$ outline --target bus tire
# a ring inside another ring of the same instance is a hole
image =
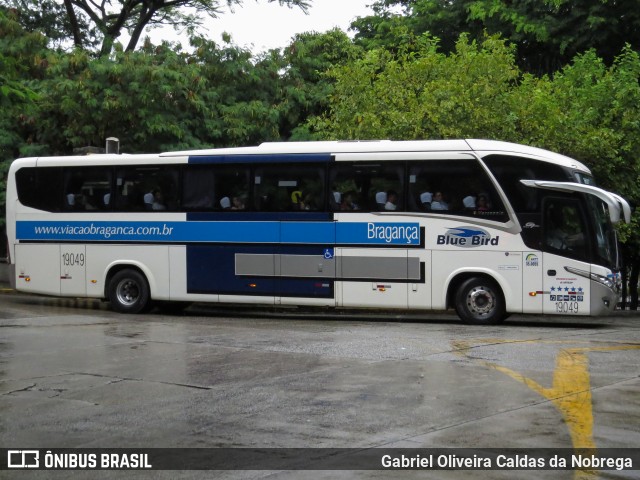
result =
[[[471,277],[463,282],[457,289],[455,297],[455,309],[460,318],[467,323],[472,324],[497,324],[502,322],[506,318],[505,307],[502,292],[496,283],[491,279],[484,277]]]
[[[151,304],[150,289],[145,276],[138,271],[133,269],[123,269],[114,274],[109,283],[108,290],[108,297],[111,303],[113,310],[120,313],[140,313],[150,308]]]

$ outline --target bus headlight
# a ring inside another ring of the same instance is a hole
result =
[[[617,284],[615,280],[615,276],[610,277],[589,272],[580,269],[564,266],[565,270],[569,272],[600,283],[613,290],[616,290]]]
[[[613,290],[615,289],[615,283],[613,279],[604,276],[591,273],[591,279],[603,284],[609,288]]]

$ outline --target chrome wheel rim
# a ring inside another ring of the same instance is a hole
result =
[[[477,286],[470,290],[467,295],[467,299],[466,303],[469,310],[474,316],[479,317],[487,316],[488,314],[492,313],[496,306],[496,295],[491,288],[484,286]]]
[[[116,288],[116,296],[119,303],[126,306],[130,306],[135,304],[138,300],[140,296],[140,289],[138,283],[130,279],[124,279],[119,282]]]

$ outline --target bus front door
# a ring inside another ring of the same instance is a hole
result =
[[[578,199],[564,197],[553,197],[544,199],[543,206],[543,268],[545,299],[543,309],[544,314],[588,315],[590,308],[589,297],[589,280],[570,271],[571,269],[589,272],[587,232],[584,212]]]

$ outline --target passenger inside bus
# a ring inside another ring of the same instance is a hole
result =
[[[420,205],[422,209],[427,211],[431,209],[431,203],[433,198],[433,194],[430,192],[426,191],[421,193],[419,198],[420,200]]]
[[[387,200],[385,204],[384,209],[388,211],[394,211],[398,209],[398,194],[393,190],[391,190],[386,193]]]
[[[431,210],[440,211],[449,210],[449,206],[448,204],[444,199],[443,193],[439,191],[434,194],[433,199],[431,203]]]
[[[152,210],[152,206],[154,201],[154,194],[151,192],[147,192],[149,193],[144,194],[143,200],[144,204],[146,210]]]
[[[241,196],[234,196],[232,199],[232,203],[231,210],[238,211],[245,210],[245,204]]]
[[[167,208],[164,201],[164,197],[161,190],[160,189],[156,189],[153,191],[153,195],[152,210],[157,211],[162,211],[167,209]]]
[[[350,191],[342,195],[342,200],[340,210],[345,211],[355,210],[359,210],[359,206],[354,202],[354,192]]]
[[[479,194],[477,197],[476,211],[488,211],[490,207],[489,206],[489,202],[487,196],[484,194]]]

